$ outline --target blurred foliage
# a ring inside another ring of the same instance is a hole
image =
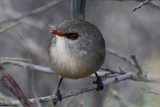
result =
[[[34,89],[33,90],[34,98],[36,98],[36,103],[38,107],[42,107],[40,102],[39,102],[38,98]]]
[[[160,4],[160,0],[156,0],[159,4]]]
[[[73,96],[69,98],[69,99],[64,106],[65,107],[71,107],[68,105],[71,105],[69,104],[73,102],[75,97]]]
[[[10,101],[17,100],[10,97],[8,97],[4,95],[0,92],[0,99],[3,100],[10,102]],[[17,105],[20,107],[23,107],[22,104]],[[12,105],[9,105],[9,107],[12,107]]]
[[[111,93],[111,95],[112,93],[114,97],[115,96],[119,99],[127,106],[131,105],[129,103],[129,102],[123,94],[114,89],[110,87],[109,90]]]

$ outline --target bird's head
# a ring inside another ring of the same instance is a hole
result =
[[[64,40],[66,46],[70,48],[69,49],[76,51],[88,51],[86,50],[96,51],[97,48],[102,49],[98,47],[104,47],[104,40],[101,33],[100,32],[97,27],[90,23],[86,21],[80,20],[70,19],[65,21],[60,24],[57,30],[51,30],[51,33],[56,35],[56,39],[63,39],[63,42]]]

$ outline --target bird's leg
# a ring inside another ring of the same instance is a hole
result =
[[[104,85],[103,84],[102,80],[101,79],[96,72],[95,74],[97,78],[97,80],[92,82],[94,83],[92,84],[96,84],[97,86],[97,91],[102,90],[103,90]]]
[[[56,95],[56,99],[57,98],[55,102],[54,103],[55,106],[58,100],[61,102],[62,100],[62,96],[59,89],[61,83],[63,79],[61,76],[57,89]]]

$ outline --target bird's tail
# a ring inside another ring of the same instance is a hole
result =
[[[76,19],[80,19],[84,20],[85,18],[85,10],[86,0],[71,0],[71,8],[72,18]]]

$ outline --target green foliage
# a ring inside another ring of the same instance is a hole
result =
[[[127,106],[129,107],[130,103],[129,102],[124,95],[120,92],[119,92],[111,87],[109,87],[109,91],[120,100]]]
[[[38,107],[42,107],[40,103],[36,94],[35,90],[33,88],[33,93],[36,100],[36,102]]]
[[[160,0],[156,0],[158,4],[159,3],[160,5]]]
[[[73,95],[66,103],[64,106],[65,107],[71,107],[69,105],[74,101],[75,97]]]
[[[0,92],[0,99],[7,101],[9,103],[10,101],[14,101],[16,100],[10,97],[8,97],[4,95]],[[21,103],[19,103],[18,107],[19,105],[19,107],[23,107]],[[9,105],[9,107],[12,107],[12,105]]]

